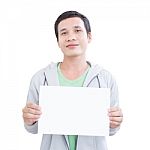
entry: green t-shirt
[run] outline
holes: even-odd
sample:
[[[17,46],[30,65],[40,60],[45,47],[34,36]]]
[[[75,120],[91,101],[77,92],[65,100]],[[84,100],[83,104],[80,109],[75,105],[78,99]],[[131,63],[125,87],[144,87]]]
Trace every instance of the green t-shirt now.
[[[58,74],[59,82],[60,86],[64,86],[75,87],[82,87],[85,79],[90,67],[88,67],[88,68],[81,76],[74,80],[70,80],[65,77],[62,73],[60,69],[60,63],[58,64],[58,68],[57,72],[58,70]],[[77,137],[79,136],[75,135],[68,135],[68,139],[70,148],[70,150],[76,150]]]

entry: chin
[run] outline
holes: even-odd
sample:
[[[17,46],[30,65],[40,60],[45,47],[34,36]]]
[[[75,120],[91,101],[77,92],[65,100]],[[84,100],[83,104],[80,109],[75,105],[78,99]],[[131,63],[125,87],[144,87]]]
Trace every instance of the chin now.
[[[77,57],[83,55],[83,53],[75,53],[73,54],[74,53],[66,55],[69,57]]]

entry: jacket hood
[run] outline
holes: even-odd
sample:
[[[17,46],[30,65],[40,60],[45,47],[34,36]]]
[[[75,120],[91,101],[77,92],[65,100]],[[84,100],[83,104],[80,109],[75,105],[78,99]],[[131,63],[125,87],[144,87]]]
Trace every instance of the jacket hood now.
[[[52,63],[48,65],[45,69],[44,73],[46,78],[46,80],[48,83],[48,85],[56,85],[56,82],[58,86],[59,84],[57,73],[57,67],[58,63],[53,63],[52,61]],[[91,67],[87,75],[86,79],[84,83],[84,86],[88,85],[89,81],[90,81],[97,76],[98,76],[98,75],[103,68],[96,64],[91,63],[87,61],[87,62]],[[53,78],[52,76],[53,74]]]
[[[88,62],[91,67],[88,73],[84,83],[84,86],[87,86],[89,83],[90,82],[96,77],[98,76],[103,69],[102,67],[101,67],[97,64],[92,63]]]

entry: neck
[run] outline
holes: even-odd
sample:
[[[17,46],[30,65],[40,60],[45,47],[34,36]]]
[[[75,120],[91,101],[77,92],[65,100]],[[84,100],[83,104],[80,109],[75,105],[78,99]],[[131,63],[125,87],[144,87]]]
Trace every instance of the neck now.
[[[77,70],[75,71],[84,70],[82,69],[87,68],[87,64],[86,59],[85,57],[80,58],[82,57],[78,58],[80,57],[76,58],[78,57],[74,58],[68,58],[64,57],[63,62],[61,64],[61,68],[64,70]]]
[[[81,58],[67,58],[67,60],[64,56],[64,59],[62,63],[60,64],[60,68],[64,76],[71,80],[73,80],[77,78],[83,74],[88,67],[88,65],[84,56],[84,58],[82,57],[83,58],[79,57]]]

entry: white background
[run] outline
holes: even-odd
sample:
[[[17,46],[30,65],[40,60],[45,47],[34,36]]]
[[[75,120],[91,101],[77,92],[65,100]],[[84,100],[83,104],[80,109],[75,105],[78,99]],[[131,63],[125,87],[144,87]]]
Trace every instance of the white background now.
[[[25,131],[22,118],[22,109],[25,104],[30,80],[33,74],[40,69],[48,65],[51,61],[56,62],[62,60],[62,55],[57,45],[53,26],[56,19],[63,11],[70,10],[75,10],[79,11],[88,17],[91,23],[93,36],[93,40],[87,51],[87,59],[101,65],[112,73],[116,79],[119,87],[120,105],[124,113],[124,121],[119,132],[114,136],[107,138],[109,150],[113,150],[150,149],[149,142],[150,127],[149,118],[150,111],[149,106],[150,97],[149,93],[150,81],[150,74],[149,67],[150,61],[149,57],[150,45],[150,2],[145,0],[126,0],[122,1],[118,0],[109,1],[105,0],[98,1],[94,0],[91,2],[80,0],[73,1],[65,0],[59,2],[58,0],[52,1],[45,0],[41,1],[37,0],[7,0],[3,1],[0,1],[0,103],[1,101],[0,108],[0,149],[11,150],[39,150],[41,139],[41,135],[33,135]]]

